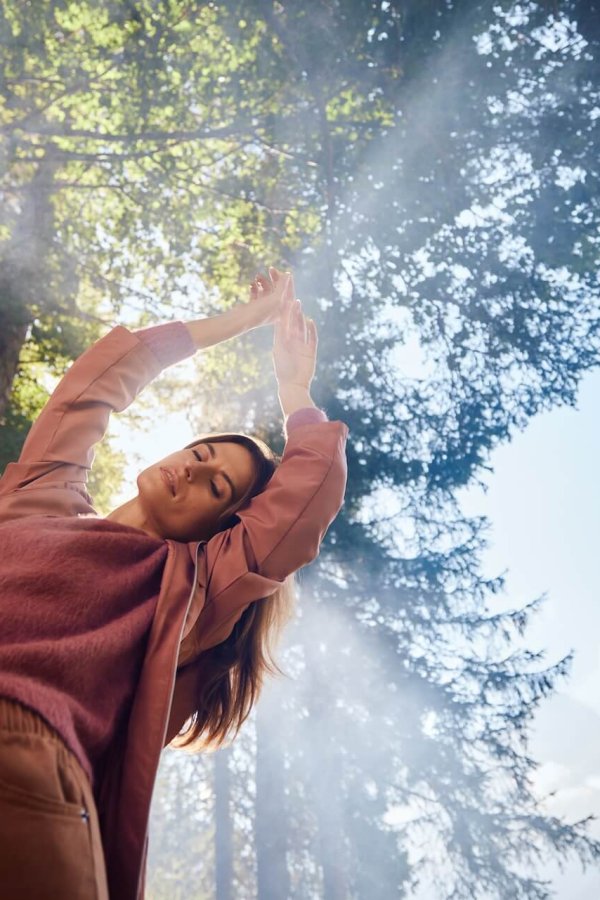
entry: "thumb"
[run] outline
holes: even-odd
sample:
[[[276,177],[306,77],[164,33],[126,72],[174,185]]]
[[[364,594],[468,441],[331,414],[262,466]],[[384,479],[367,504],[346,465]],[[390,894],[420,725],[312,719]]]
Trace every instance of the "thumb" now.
[[[290,337],[292,324],[292,318],[295,308],[294,301],[289,299],[284,301],[283,309],[279,318],[276,324],[276,334],[277,340],[284,342],[284,343],[288,341]]]
[[[293,276],[290,273],[285,275],[286,282],[284,290],[282,296],[282,301],[293,301],[295,297],[295,292]]]

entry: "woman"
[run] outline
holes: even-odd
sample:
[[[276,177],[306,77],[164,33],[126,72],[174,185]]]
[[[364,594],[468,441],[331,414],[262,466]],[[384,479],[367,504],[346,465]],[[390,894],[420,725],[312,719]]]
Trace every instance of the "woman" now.
[[[18,462],[9,465],[0,481],[0,875],[3,896],[15,900],[97,900],[136,900],[143,897],[149,809],[161,750],[179,734],[178,745],[216,746],[238,729],[257,697],[268,662],[269,641],[288,611],[290,574],[316,557],[320,542],[344,500],[346,425],[328,421],[309,396],[316,360],[317,334],[294,298],[292,277],[270,270],[271,278],[260,277],[252,287],[250,301],[211,319],[163,325],[131,332],[119,325],[82,355],[67,372],[30,431]],[[168,366],[199,350],[271,322],[275,324],[273,359],[287,442],[280,465],[263,444],[244,435],[208,435],[167,457],[138,475],[136,496],[104,518],[97,517],[84,485],[96,442],[104,435],[111,411],[125,409],[143,387]]]

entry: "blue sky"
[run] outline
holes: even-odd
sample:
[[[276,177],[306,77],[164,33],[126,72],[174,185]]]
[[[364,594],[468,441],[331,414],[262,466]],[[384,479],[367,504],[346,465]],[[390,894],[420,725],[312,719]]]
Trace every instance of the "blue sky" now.
[[[532,622],[525,641],[531,649],[547,649],[547,661],[555,661],[573,650],[576,654],[569,678],[562,682],[556,695],[542,705],[532,734],[531,753],[542,764],[536,779],[542,793],[557,792],[547,803],[548,810],[576,819],[592,813],[600,817],[600,481],[597,471],[600,458],[600,372],[587,373],[580,386],[577,408],[559,408],[539,415],[509,443],[497,448],[490,459],[494,471],[485,478],[489,490],[471,489],[460,494],[464,512],[488,516],[490,521],[489,546],[483,558],[486,575],[506,572],[506,592],[502,602],[509,606],[521,605],[547,591],[548,598]],[[596,900],[600,895],[600,867],[582,876],[580,865],[571,865],[563,874],[552,872],[557,900]],[[600,824],[595,822],[591,833],[600,840]]]

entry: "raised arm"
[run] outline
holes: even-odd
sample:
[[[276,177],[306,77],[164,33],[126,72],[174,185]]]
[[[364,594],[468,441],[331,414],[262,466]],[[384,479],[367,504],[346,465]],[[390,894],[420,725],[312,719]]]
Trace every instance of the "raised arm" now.
[[[250,303],[240,303],[221,315],[188,323],[170,323],[132,332],[120,325],[113,329],[78,358],[66,372],[30,430],[18,461],[8,465],[0,482],[0,495],[28,486],[70,482],[84,485],[93,460],[94,446],[104,435],[112,412],[125,410],[144,387],[167,367],[194,354],[196,350],[216,344],[272,321],[278,314],[289,279],[281,277],[275,290],[259,290],[258,285],[268,280],[262,278],[251,288]]]
[[[203,549],[201,576],[206,588],[206,603],[182,654],[185,659],[224,640],[247,604],[274,592],[288,575],[315,559],[327,530],[343,503],[347,473],[345,447],[348,429],[342,421],[329,422],[324,412],[316,408],[309,391],[316,365],[317,335],[314,323],[303,315],[298,301],[287,300],[283,314],[275,328],[273,357],[280,401],[286,421],[287,440],[281,464],[264,492],[254,498],[246,508],[238,512],[239,523],[212,538]]]

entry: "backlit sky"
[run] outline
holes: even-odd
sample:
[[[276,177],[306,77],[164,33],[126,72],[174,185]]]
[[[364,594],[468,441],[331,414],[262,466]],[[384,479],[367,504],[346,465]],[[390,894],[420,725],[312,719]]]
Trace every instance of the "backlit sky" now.
[[[523,604],[547,591],[548,598],[530,628],[526,644],[534,650],[547,648],[547,662],[555,661],[574,649],[575,657],[569,679],[561,684],[558,694],[542,705],[533,735],[532,756],[542,763],[537,780],[543,792],[556,791],[556,797],[548,803],[549,810],[566,814],[573,821],[593,813],[600,817],[600,485],[597,468],[600,457],[600,372],[583,377],[576,409],[564,407],[539,415],[509,444],[497,448],[492,457],[493,474],[487,477],[488,491],[462,492],[464,512],[485,515],[491,520],[490,545],[485,555],[486,574],[506,572],[506,599],[511,606]],[[554,877],[557,900],[597,900],[600,895],[600,869],[582,876],[579,864]],[[600,840],[600,823],[595,823],[592,833]]]

